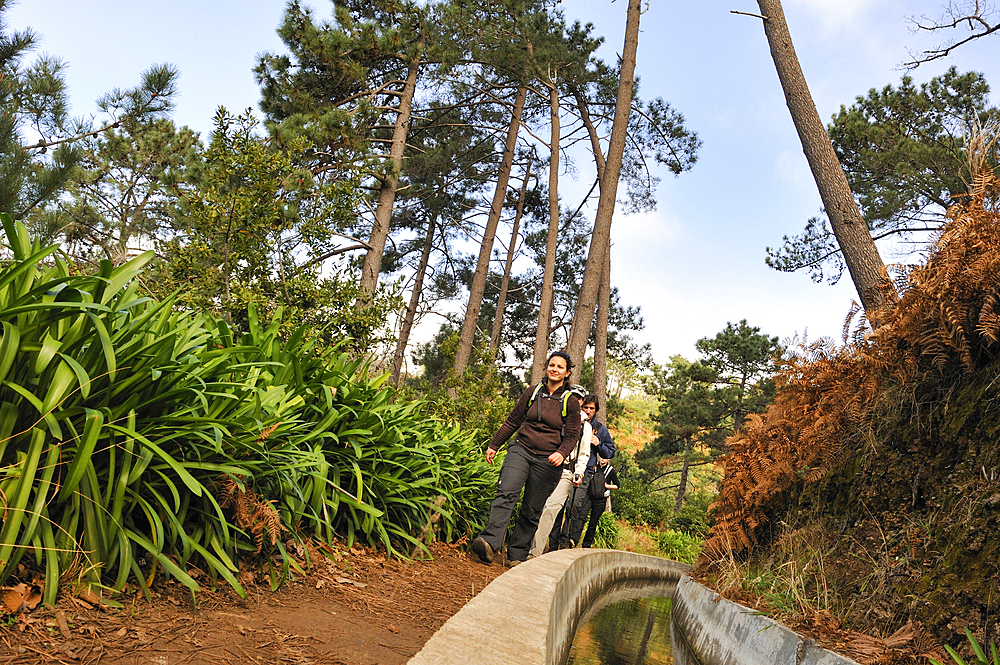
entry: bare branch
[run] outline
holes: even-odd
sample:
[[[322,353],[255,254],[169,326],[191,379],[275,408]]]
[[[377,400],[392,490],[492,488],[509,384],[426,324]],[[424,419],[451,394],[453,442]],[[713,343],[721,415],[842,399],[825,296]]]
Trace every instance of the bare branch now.
[[[763,20],[768,20],[767,17],[760,14],[753,13],[734,10],[731,10],[731,13],[741,15],[749,16],[762,19]]]
[[[923,51],[918,56],[910,52],[912,60],[902,64],[905,69],[914,69],[922,64],[947,57],[955,49],[972,41],[996,32],[1000,31],[1000,21],[994,21],[992,4],[984,0],[965,0],[961,2],[949,0],[943,16],[936,20],[929,20],[925,16],[906,18],[913,25],[912,32],[934,32],[957,29],[966,26],[971,34],[963,39],[953,39],[933,49]]]

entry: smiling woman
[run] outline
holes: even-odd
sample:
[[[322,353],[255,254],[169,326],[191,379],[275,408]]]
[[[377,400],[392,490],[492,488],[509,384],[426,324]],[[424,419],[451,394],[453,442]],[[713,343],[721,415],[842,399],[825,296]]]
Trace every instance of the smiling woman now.
[[[546,500],[555,488],[562,474],[562,465],[578,441],[581,426],[579,397],[569,390],[568,383],[573,364],[568,354],[558,351],[550,355],[547,363],[546,380],[525,390],[504,423],[491,440],[485,454],[487,461],[492,464],[499,448],[517,431],[517,439],[509,447],[500,472],[497,493],[492,503],[489,520],[483,531],[472,543],[472,550],[484,564],[492,564],[495,553],[500,551],[507,534],[509,519],[524,489],[520,512],[507,551],[507,566],[511,567],[525,561]]]

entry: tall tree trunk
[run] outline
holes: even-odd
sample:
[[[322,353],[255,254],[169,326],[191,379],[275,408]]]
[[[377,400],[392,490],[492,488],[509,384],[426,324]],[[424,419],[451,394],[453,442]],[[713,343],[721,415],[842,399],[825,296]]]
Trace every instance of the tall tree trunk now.
[[[764,29],[787,104],[834,233],[863,306],[870,318],[878,307],[894,303],[897,297],[868,227],[859,210],[829,137],[819,116],[797,58],[785,20],[780,0],[757,0],[764,17]]]
[[[510,276],[518,238],[520,221],[523,213],[523,207],[530,178],[533,154],[529,154],[525,170],[525,177],[520,191],[504,272],[498,296],[497,308],[492,331],[490,345],[490,353],[493,358],[498,350],[503,321],[506,299]]]
[[[595,161],[598,178],[602,178],[605,166],[605,159],[600,144],[598,133],[589,112],[589,106],[580,89],[575,85],[570,84],[569,88],[575,99],[581,119],[588,133]]]
[[[743,415],[743,405],[747,381],[748,381],[748,377],[745,373],[741,378],[740,387],[740,393],[738,399],[734,425],[734,433],[739,431],[742,427]]]
[[[610,263],[611,257],[610,246],[606,250],[604,271],[598,296],[596,324],[594,362],[594,381],[593,392],[598,396],[600,404],[604,405],[605,409],[604,417],[607,421],[607,367],[608,363],[607,346],[607,336],[609,321],[610,289]]]
[[[683,462],[674,510],[674,513],[680,512],[686,492],[686,488],[688,480],[689,472],[691,448],[691,441],[689,438],[685,444]]]
[[[607,419],[607,330],[609,322],[610,292],[611,288],[610,275],[610,236],[606,253],[605,264],[598,295],[594,361],[594,382],[593,391],[598,397],[601,404],[605,405],[605,419]],[[579,112],[590,139],[599,181],[603,176],[605,164],[597,132],[590,115],[587,103],[579,89],[574,85],[571,90],[576,100]]]
[[[548,353],[554,295],[554,279],[559,223],[558,177],[560,159],[560,128],[559,108],[560,100],[556,83],[553,79],[549,88],[550,100],[550,122],[551,126],[550,145],[548,198],[549,202],[549,223],[539,311],[539,318],[535,341],[531,380],[532,385],[538,383],[542,380]]]
[[[415,55],[409,66],[407,78],[399,98],[398,111],[394,127],[389,156],[389,170],[382,181],[376,210],[375,219],[368,242],[369,248],[364,260],[360,282],[361,293],[355,306],[364,306],[370,304],[376,289],[384,250],[389,231],[395,197],[397,190],[411,114],[411,109],[424,43],[424,34],[421,30],[417,43]]]
[[[436,217],[431,217],[416,274],[410,300],[403,320],[393,362],[392,371],[390,379],[393,384],[398,386],[401,375],[401,370],[409,337],[422,291],[422,286],[429,262],[436,226]]]
[[[614,211],[631,106],[641,8],[641,0],[629,0],[625,35],[616,105],[606,162],[601,182],[600,195],[588,257],[569,339],[569,354],[577,361],[573,373],[573,380],[578,383],[596,305],[599,288],[605,266],[605,259],[610,243],[610,229]]]
[[[477,329],[477,324],[488,274],[490,257],[512,167],[515,148],[527,92],[527,88],[522,86],[518,90],[506,138],[504,152],[490,211],[480,249],[476,270],[474,274],[464,320],[461,331],[452,375],[457,377],[464,373],[470,359]]]

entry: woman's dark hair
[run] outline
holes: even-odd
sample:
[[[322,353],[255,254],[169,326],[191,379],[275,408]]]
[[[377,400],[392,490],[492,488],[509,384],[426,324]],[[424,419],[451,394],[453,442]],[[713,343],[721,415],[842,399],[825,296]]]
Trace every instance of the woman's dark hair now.
[[[559,357],[563,358],[566,362],[567,370],[572,369],[574,365],[571,358],[569,354],[564,351],[557,351],[552,353],[549,357],[547,362],[551,361],[555,357]]]

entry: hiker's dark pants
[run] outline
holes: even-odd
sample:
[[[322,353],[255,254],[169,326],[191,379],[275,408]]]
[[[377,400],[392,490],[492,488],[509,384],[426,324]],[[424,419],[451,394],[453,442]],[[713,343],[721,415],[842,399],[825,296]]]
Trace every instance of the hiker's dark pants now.
[[[596,501],[591,498],[587,490],[594,470],[588,469],[575,498],[568,529],[563,534],[561,541],[561,547],[568,547],[571,539],[574,544],[580,544],[584,547],[591,547],[596,534],[597,526],[600,516],[605,511],[606,497]],[[582,543],[580,539],[584,525],[590,516],[587,532],[584,536]]]
[[[555,551],[561,547],[562,535],[564,530],[568,531],[569,527],[566,516],[569,511],[567,508],[574,500],[574,491],[584,491],[574,487],[563,506],[560,510],[554,522],[553,527],[548,537],[549,551]]]
[[[525,561],[545,502],[559,481],[562,471],[561,466],[553,466],[548,460],[546,455],[534,455],[517,442],[510,444],[500,472],[497,493],[492,503],[489,520],[481,535],[497,553],[501,548],[508,528],[511,515],[523,488],[524,492],[519,513],[508,545],[507,556],[508,560]]]
[[[590,512],[588,524],[586,532],[582,539],[581,546],[585,548],[592,547],[601,515],[605,512],[607,498],[603,497],[599,500],[594,500],[588,496],[588,500],[591,504],[589,512]]]

